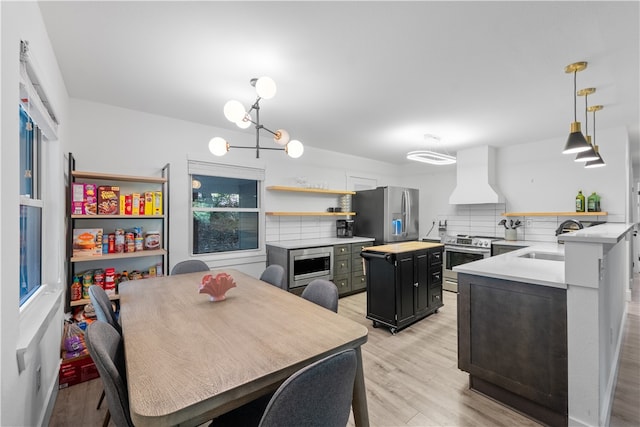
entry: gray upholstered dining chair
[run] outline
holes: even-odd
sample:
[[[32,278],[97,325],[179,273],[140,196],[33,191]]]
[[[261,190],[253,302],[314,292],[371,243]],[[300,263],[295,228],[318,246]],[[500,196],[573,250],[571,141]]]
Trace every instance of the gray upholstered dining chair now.
[[[334,283],[324,279],[316,279],[309,283],[302,293],[301,297],[333,311],[337,313],[338,309],[338,291],[336,286]]]
[[[95,311],[96,315],[98,321],[105,322],[109,324],[122,336],[122,330],[114,311],[110,300],[103,288],[97,285],[91,285],[88,291],[90,299]],[[96,409],[100,409],[100,408],[105,396],[105,391],[103,390],[99,399]],[[108,418],[106,418],[107,422]]]
[[[94,307],[98,321],[106,322],[116,329],[116,330],[121,336],[122,332],[121,327],[114,311],[110,300],[103,288],[97,285],[91,285],[88,291],[91,302]]]
[[[182,274],[196,272],[209,271],[210,269],[206,263],[200,260],[185,260],[187,261],[182,261],[176,264],[172,269],[170,275]]]
[[[355,350],[349,349],[329,356],[300,369],[291,376],[272,394],[268,394],[220,416],[212,421],[209,427],[257,427],[285,427],[290,426],[345,427],[349,419],[357,363]]]
[[[287,379],[276,391],[270,400],[259,423],[259,427],[306,426],[329,427],[344,427],[348,423],[352,401],[354,383],[357,365],[355,350],[350,349],[329,356],[303,368]]]
[[[107,427],[110,417],[116,426],[133,426],[130,416],[129,404],[126,380],[124,357],[124,349],[122,336],[108,323],[97,321],[88,325],[85,334],[85,341],[90,355],[96,366],[105,390],[108,407],[108,412],[102,427]]]
[[[285,283],[284,279],[285,273],[285,269],[281,266],[276,264],[272,264],[267,267],[260,276],[260,280],[267,282],[277,287],[284,289]]]

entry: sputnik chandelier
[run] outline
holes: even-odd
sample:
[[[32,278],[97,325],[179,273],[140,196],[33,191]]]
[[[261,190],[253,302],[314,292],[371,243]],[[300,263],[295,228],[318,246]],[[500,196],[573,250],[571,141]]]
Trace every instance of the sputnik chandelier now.
[[[255,146],[239,146],[231,145],[224,139],[220,137],[215,137],[210,140],[209,145],[209,149],[211,153],[217,156],[222,156],[226,154],[230,148],[247,148],[256,150],[256,158],[260,158],[259,154],[261,149],[268,150],[284,150],[291,158],[298,158],[303,154],[304,148],[301,142],[297,140],[291,140],[287,131],[283,129],[273,131],[267,128],[260,123],[260,106],[259,104],[262,99],[272,99],[276,92],[276,87],[275,82],[270,78],[265,76],[258,78],[254,78],[250,80],[250,84],[256,88],[257,97],[255,101],[247,112],[242,104],[236,100],[231,100],[226,103],[224,107],[224,114],[227,119],[235,124],[242,129],[246,129],[253,124],[256,130],[256,142]],[[282,147],[265,147],[260,145],[260,133],[261,129],[271,133],[276,144]],[[251,116],[252,111],[255,111],[255,122]]]

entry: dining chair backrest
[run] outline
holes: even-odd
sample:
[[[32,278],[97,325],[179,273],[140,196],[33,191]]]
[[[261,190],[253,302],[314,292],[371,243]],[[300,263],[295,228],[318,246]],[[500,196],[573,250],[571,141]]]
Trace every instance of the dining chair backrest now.
[[[205,271],[209,271],[210,269],[206,263],[200,260],[187,260],[177,263],[172,269],[170,274],[173,275]]]
[[[121,336],[122,332],[121,327],[112,306],[112,304],[108,296],[102,287],[98,285],[91,285],[88,291],[91,302],[94,307],[98,321],[106,322],[112,326]]]
[[[88,325],[85,334],[85,341],[91,357],[99,373],[105,392],[110,416],[116,426],[133,426],[130,415],[125,369],[123,340],[120,334],[108,323],[97,321]]]
[[[338,309],[338,291],[336,286],[333,282],[323,279],[315,279],[308,284],[302,293],[301,297],[333,311],[337,313]]]
[[[267,267],[260,276],[260,280],[267,282],[273,285],[284,289],[285,285],[285,280],[284,282],[285,274],[285,270],[281,265],[273,264]]]
[[[297,426],[342,427],[347,425],[350,414],[357,363],[355,350],[350,349],[332,355],[303,368],[287,379],[276,391],[269,402],[258,426],[262,427]]]

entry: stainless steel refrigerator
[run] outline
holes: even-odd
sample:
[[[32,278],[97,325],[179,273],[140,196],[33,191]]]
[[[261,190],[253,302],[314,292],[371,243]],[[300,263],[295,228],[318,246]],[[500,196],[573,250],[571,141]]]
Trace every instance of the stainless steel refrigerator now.
[[[387,186],[369,190],[357,191],[352,198],[352,204],[353,210],[356,214],[354,224],[354,235],[375,238],[375,244],[381,244],[405,241],[418,240],[419,230],[419,189]]]

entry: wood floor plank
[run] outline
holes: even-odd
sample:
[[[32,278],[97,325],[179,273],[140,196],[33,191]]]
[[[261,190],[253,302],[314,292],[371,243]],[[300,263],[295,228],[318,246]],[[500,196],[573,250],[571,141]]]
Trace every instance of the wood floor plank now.
[[[373,328],[372,322],[366,318],[366,292],[339,299],[339,313],[367,327],[369,331],[369,340],[362,348],[362,352],[370,420],[372,427],[403,426],[520,426],[531,427],[540,425],[526,417],[468,388],[468,375],[457,368],[457,294],[444,291],[443,296],[444,305],[438,312],[393,335],[385,327]],[[640,306],[639,299],[640,279],[635,275],[632,300],[629,304],[620,359],[619,372],[611,418],[611,427],[636,427],[640,425]],[[101,426],[107,404],[99,412],[95,409],[102,387],[99,379],[60,390],[49,427],[78,426]],[[352,414],[348,426],[354,426]]]

